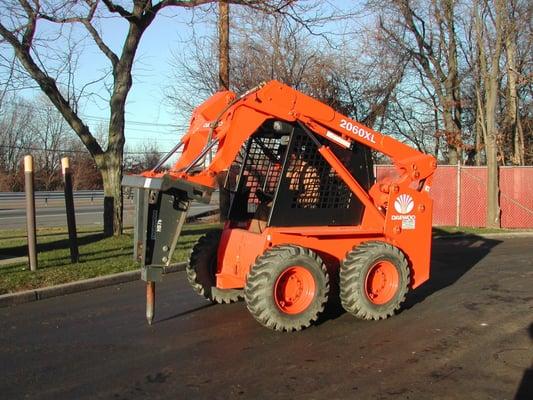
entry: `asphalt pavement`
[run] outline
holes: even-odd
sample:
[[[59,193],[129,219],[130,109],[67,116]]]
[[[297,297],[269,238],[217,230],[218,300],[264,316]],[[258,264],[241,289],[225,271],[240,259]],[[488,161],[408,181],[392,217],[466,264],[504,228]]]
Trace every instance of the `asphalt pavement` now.
[[[182,273],[169,274],[157,288],[156,322],[148,327],[144,316],[144,287],[141,281],[0,309],[0,398],[6,399],[361,399],[533,399],[533,249],[531,237],[500,240],[470,237],[461,239],[434,241],[431,281],[414,291],[400,314],[385,321],[370,322],[357,320],[332,304],[320,324],[298,333],[278,333],[263,328],[249,315],[243,303],[213,306],[191,292]]]

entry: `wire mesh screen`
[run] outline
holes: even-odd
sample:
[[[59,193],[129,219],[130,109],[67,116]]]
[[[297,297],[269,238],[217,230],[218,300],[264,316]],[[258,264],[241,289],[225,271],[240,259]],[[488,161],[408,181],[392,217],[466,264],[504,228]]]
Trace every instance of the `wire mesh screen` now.
[[[281,137],[262,132],[260,132],[248,140],[242,152],[242,161],[236,196],[232,210],[233,218],[240,219],[247,218],[247,215],[255,212],[260,203],[268,203],[274,196],[280,177],[284,149],[281,144]]]
[[[248,212],[255,212],[258,204],[261,202],[258,192],[263,193],[268,196],[272,196],[276,188],[280,175],[280,161],[281,157],[278,153],[280,146],[280,139],[273,137],[253,137],[250,142],[250,145],[243,172],[246,177],[246,186],[249,190],[248,205]]]
[[[275,200],[269,221],[269,226],[324,226],[355,225],[360,224],[363,210],[363,205],[336,173],[332,167],[323,157],[313,139],[328,145],[340,162],[364,188],[368,189],[373,181],[372,165],[370,151],[362,146],[351,149],[345,149],[318,136],[311,133],[307,134],[301,127],[295,127],[291,137]]]
[[[237,189],[238,182],[240,173],[243,166],[243,162],[245,157],[246,150],[248,146],[248,142],[245,142],[241,148],[235,159],[232,163],[229,168],[226,176],[226,180],[223,187],[231,193],[234,193]]]
[[[352,195],[352,193],[318,151],[317,147],[313,142],[309,136],[300,134],[295,136],[291,153],[288,161],[287,176],[289,180],[289,188],[292,192],[291,204],[291,208],[313,208],[326,209],[349,208]]]

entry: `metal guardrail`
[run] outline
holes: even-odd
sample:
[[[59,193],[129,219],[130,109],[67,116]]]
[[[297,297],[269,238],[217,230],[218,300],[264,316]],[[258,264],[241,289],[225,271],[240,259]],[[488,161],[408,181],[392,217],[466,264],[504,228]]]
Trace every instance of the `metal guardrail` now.
[[[104,190],[80,190],[72,192],[74,199],[89,199],[91,202],[96,201],[103,201],[104,195]],[[46,205],[49,200],[64,200],[64,191],[37,191],[35,194],[35,201],[43,201]],[[17,201],[24,201],[25,197],[25,192],[0,192],[0,202]],[[134,200],[134,191],[123,190],[124,200]],[[218,190],[213,193],[213,200],[215,204],[218,204]]]
[[[103,200],[104,194],[104,190],[81,190],[72,192],[74,199],[90,199],[91,201],[98,200]],[[35,201],[41,200],[45,202],[56,199],[59,200],[64,200],[64,191],[35,191]],[[23,201],[25,198],[25,192],[0,192],[0,202],[5,201]],[[134,191],[128,190],[124,190],[124,199],[132,200],[134,197]],[[216,190],[213,195],[213,199],[218,203],[218,190]]]
[[[91,201],[103,199],[104,195],[103,190],[81,190],[73,192],[74,199],[90,199]],[[64,199],[64,191],[36,191],[35,194],[35,200],[43,200],[46,202],[49,200],[60,199]],[[0,192],[0,201],[22,201],[25,197],[25,192]]]

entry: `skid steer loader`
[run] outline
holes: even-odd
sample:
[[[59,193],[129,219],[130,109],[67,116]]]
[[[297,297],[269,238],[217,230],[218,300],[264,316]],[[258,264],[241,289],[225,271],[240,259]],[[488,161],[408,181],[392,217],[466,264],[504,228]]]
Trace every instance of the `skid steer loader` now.
[[[161,280],[163,267],[169,264],[191,201],[208,203],[223,176],[222,190],[229,194],[231,202],[223,229],[211,232],[200,238],[192,251],[186,273],[192,288],[199,294],[216,303],[228,303],[244,298],[248,310],[259,323],[271,329],[283,331],[301,330],[315,322],[324,309],[330,289],[330,274],[338,274],[341,304],[346,311],[361,319],[383,319],[395,314],[409,291],[429,279],[432,218],[432,201],[429,195],[436,163],[435,159],[338,113],[328,106],[277,81],[269,81],[239,96],[230,91],[218,92],[194,110],[187,132],[180,143],[151,170],[138,175],[124,176],[123,185],[139,189],[135,246],[142,268],[142,277],[147,283],[147,320],[152,323],[155,297],[155,282]],[[397,175],[375,181],[370,150],[384,153],[394,164]]]

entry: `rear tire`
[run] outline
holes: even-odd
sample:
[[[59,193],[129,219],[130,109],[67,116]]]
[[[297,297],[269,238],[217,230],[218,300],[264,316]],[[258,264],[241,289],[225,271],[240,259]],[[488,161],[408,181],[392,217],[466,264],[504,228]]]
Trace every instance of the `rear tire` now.
[[[217,253],[221,235],[221,230],[213,230],[202,236],[193,248],[190,257],[189,262],[186,268],[186,273],[189,283],[195,292],[201,295],[215,303],[230,303],[242,299],[243,295],[243,291],[234,289],[220,289],[216,288]]]
[[[319,314],[323,311],[328,298],[329,288],[329,277],[326,267],[320,257],[309,249],[291,245],[281,245],[269,249],[259,256],[250,271],[244,291],[245,300],[248,309],[252,315],[259,323],[268,328],[279,331],[298,331],[309,326],[318,319]]]
[[[385,319],[393,315],[400,307],[405,298],[410,280],[410,271],[404,254],[397,248],[385,242],[374,241],[363,243],[351,250],[342,262],[340,272],[340,297],[343,308],[357,318],[368,320],[374,320]]]

